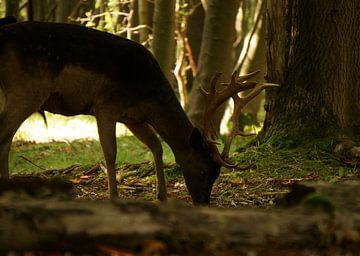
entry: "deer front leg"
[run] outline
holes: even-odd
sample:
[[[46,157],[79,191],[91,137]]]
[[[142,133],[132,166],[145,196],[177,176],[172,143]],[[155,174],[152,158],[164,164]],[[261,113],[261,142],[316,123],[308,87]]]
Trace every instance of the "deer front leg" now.
[[[33,112],[35,112],[36,107],[29,104],[21,104],[17,105],[13,104],[13,105],[9,104],[10,107],[1,113],[0,114],[0,178],[9,178],[9,174],[8,163],[9,153],[13,137],[23,121]],[[8,102],[21,102],[22,99],[16,99],[8,98]]]
[[[111,199],[118,197],[117,186],[115,167],[116,155],[117,148],[116,147],[116,136],[115,132],[116,126],[116,122],[111,120],[105,116],[98,115],[96,117],[99,136],[100,141],[105,159],[106,163],[107,171],[108,183],[110,198]]]
[[[167,194],[164,174],[164,170],[163,161],[162,157],[163,151],[161,143],[149,125],[144,123],[137,124],[125,124],[135,136],[146,145],[148,146],[152,153],[154,158],[156,173],[156,197],[161,201],[166,201],[167,197]]]

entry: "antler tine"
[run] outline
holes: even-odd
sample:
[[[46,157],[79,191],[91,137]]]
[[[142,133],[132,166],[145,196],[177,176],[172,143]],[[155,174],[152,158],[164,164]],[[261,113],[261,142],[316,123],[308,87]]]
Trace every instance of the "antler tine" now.
[[[236,79],[236,82],[239,83],[243,83],[245,81],[250,80],[248,79],[252,78],[257,75],[260,71],[261,70],[257,70],[257,71],[252,72],[248,74],[242,76],[238,76]]]
[[[202,86],[200,86],[200,89],[204,96],[207,97],[214,97],[212,96],[216,94],[216,86],[218,79],[221,77],[222,73],[220,72],[216,72],[211,79],[210,86],[210,90],[209,92],[205,90],[206,89]]]
[[[217,93],[216,86],[222,73],[216,73],[212,78],[210,84],[210,91],[208,92],[201,86],[201,90],[206,98],[206,104],[204,114],[204,136],[207,141],[212,153],[213,160],[222,166],[229,168],[234,168],[243,170],[251,167],[242,168],[235,164],[233,164],[229,161],[227,159],[229,151],[233,138],[238,135],[246,135],[240,129],[238,122],[238,118],[244,106],[264,89],[270,87],[279,86],[279,85],[267,83],[260,84],[246,80],[250,79],[260,72],[256,71],[243,76],[238,76],[238,72],[235,71],[232,75],[230,83],[223,83],[223,85],[227,85],[227,87],[221,91]],[[213,134],[212,120],[211,116],[215,113],[216,109],[230,97],[232,97],[234,101],[234,112],[232,116],[233,128],[228,138],[225,143],[222,154],[221,156],[216,145],[216,143],[213,139]],[[249,89],[253,89],[252,93],[241,99],[238,95],[239,92],[244,91]]]
[[[243,102],[240,97],[236,94],[232,96],[232,97],[234,104],[234,108],[233,113],[231,117],[231,119],[233,126],[231,131],[227,138],[226,138],[223,150],[221,155],[225,158],[228,158],[230,149],[230,147],[234,138],[239,135],[245,135],[240,129],[238,119],[242,109],[244,106]]]
[[[228,86],[224,89],[224,90],[220,92],[222,94],[222,98],[221,100],[225,101],[225,100],[242,91],[243,91],[254,88],[257,84],[256,82],[246,81],[249,79],[253,77],[259,73],[259,71],[252,72],[248,74],[242,76],[238,76],[238,72],[234,71],[232,75],[230,83],[223,83],[222,85]]]
[[[259,73],[261,71],[255,71],[243,76],[238,76],[238,72],[234,71],[232,75],[230,83],[222,83],[222,85],[226,85],[226,88],[219,92],[216,91],[216,85],[222,73],[218,72],[212,77],[210,87],[210,92],[206,92],[205,88],[200,88],[206,97],[211,97],[212,99],[211,110],[214,111],[223,103],[228,99],[234,95],[242,91],[254,88],[258,84],[255,82],[243,82]]]
[[[208,92],[202,87],[201,86],[201,90],[206,98],[206,103],[204,113],[204,136],[208,142],[212,144],[216,144],[216,142],[211,138],[215,136],[214,135],[212,123],[212,115],[218,107],[217,102],[217,96],[216,85],[218,81],[222,74],[222,73],[218,72],[216,73],[215,73],[211,79],[210,86],[210,91]]]
[[[262,91],[263,89],[271,87],[275,87],[279,86],[278,84],[266,83],[261,83],[263,84],[258,84],[252,92],[246,96],[242,98],[239,97],[238,94],[233,95],[234,106],[234,110],[232,115],[231,118],[233,125],[233,127],[225,142],[222,154],[222,157],[227,158],[229,154],[230,148],[232,141],[235,137],[239,135],[244,136],[248,136],[252,134],[247,134],[243,133],[240,129],[238,120],[242,110],[249,101],[250,101]]]
[[[279,84],[267,83],[259,83],[261,84],[257,84],[255,87],[249,94],[242,98],[242,99],[244,102],[244,106],[255,97],[264,89],[272,87],[277,87],[281,86]]]

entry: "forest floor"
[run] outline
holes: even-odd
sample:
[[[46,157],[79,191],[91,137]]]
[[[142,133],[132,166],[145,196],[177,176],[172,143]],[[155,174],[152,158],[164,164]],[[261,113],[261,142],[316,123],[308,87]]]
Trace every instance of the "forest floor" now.
[[[215,207],[231,208],[235,207],[258,208],[272,208],[278,199],[288,192],[292,184],[303,181],[316,181],[323,180],[331,182],[340,182],[346,180],[360,178],[358,162],[353,163],[345,162],[324,148],[319,143],[298,148],[274,148],[270,145],[251,145],[242,141],[231,154],[232,160],[239,163],[243,166],[253,164],[257,167],[245,171],[222,169],[221,174],[214,185],[210,204]],[[73,183],[76,198],[99,200],[108,198],[106,175],[103,161],[98,161],[102,159],[101,149],[98,141],[90,140],[81,140],[70,142],[62,142],[40,143],[17,141],[13,146],[10,164],[15,170],[15,176],[34,176],[46,178],[60,177]],[[155,173],[151,153],[132,136],[118,138],[118,147],[122,149],[119,159],[117,175],[120,197],[127,198],[155,201]],[[183,177],[178,167],[175,165],[169,149],[165,146],[165,171],[169,198],[180,200],[191,203],[191,199],[187,192]]]
[[[232,160],[242,166],[254,165],[254,168],[245,171],[222,169],[220,176],[214,184],[211,201],[212,206],[231,208],[232,207],[272,208],[277,200],[289,191],[291,184],[303,181],[320,181],[339,182],[350,179],[360,179],[360,145],[355,146],[357,158],[348,160],[346,154],[333,153],[339,142],[329,139],[314,141],[296,148],[292,141],[281,139],[275,142],[258,145],[254,142],[254,137],[241,137],[234,140],[230,155]],[[108,198],[107,185],[104,163],[101,147],[96,137],[96,127],[95,120],[88,116],[72,118],[67,118],[47,113],[48,126],[46,127],[41,117],[34,115],[23,124],[16,136],[11,150],[9,163],[12,176],[34,176],[47,178],[58,177],[70,181],[74,184],[75,196],[82,199],[87,198],[97,200]],[[155,201],[155,175],[151,152],[142,144],[122,127],[118,127],[117,131],[118,135],[117,144],[118,188],[121,197],[128,198]],[[175,164],[174,158],[169,147],[163,142],[166,180],[169,198],[191,202],[181,172]]]

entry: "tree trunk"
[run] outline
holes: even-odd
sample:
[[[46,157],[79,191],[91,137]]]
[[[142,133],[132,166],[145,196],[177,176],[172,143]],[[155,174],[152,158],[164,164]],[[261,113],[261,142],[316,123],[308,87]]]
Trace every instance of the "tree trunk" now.
[[[268,46],[269,50],[268,61],[268,81],[281,84],[280,88],[272,91],[267,96],[268,113],[264,133],[266,137],[276,135],[288,137],[293,141],[301,143],[306,138],[310,139],[317,138],[347,136],[360,138],[360,57],[360,11],[360,1],[354,0],[336,0],[322,1],[302,0],[286,1],[268,0]]]
[[[27,10],[27,20],[29,21],[33,21],[34,19],[34,5],[33,0],[28,0],[27,5],[26,12]]]
[[[169,81],[175,81],[171,72],[174,56],[175,42],[174,38],[175,34],[175,0],[156,0],[155,3],[154,19],[153,28],[153,35],[152,50],[159,64]]]
[[[131,25],[127,28],[133,28],[138,26],[139,24],[139,16],[138,7],[139,9],[138,1],[132,1],[129,6],[132,13],[130,20],[128,25]],[[128,30],[127,34],[127,38],[137,42],[139,42],[139,35],[138,33],[134,33],[132,30]]]
[[[78,19],[78,18],[82,17],[82,18],[86,17],[86,13],[90,11],[95,9],[95,0],[77,0],[75,5],[73,6],[70,14],[69,15],[69,22],[71,23],[78,24],[80,23]]]
[[[148,41],[149,35],[149,29],[152,25],[152,19],[153,11],[151,7],[152,3],[151,3],[147,0],[140,0],[138,1],[139,23],[141,25],[146,26],[145,28],[141,28],[139,31],[139,37],[140,43],[144,44],[144,43]]]
[[[69,19],[68,19],[74,7],[77,3],[77,1],[71,0],[58,0],[57,2],[56,17],[55,21],[58,22],[64,23],[68,23],[69,21]]]
[[[186,33],[193,56],[194,61],[198,64],[198,60],[200,55],[201,43],[202,39],[202,35],[204,27],[205,11],[202,4],[198,4],[194,9],[187,17],[187,28]],[[196,0],[195,3],[199,3],[200,1],[201,0]]]
[[[208,9],[206,13],[205,24],[203,34],[197,73],[188,104],[188,115],[193,124],[197,127],[202,128],[203,126],[203,115],[205,103],[205,99],[202,94],[200,88],[202,85],[207,90],[210,86],[210,81],[213,75],[217,72],[223,72],[222,80],[223,79],[229,82],[234,64],[232,56],[233,44],[235,37],[235,21],[237,12],[238,12],[240,1],[236,0],[230,0],[225,4],[220,0],[208,0]],[[213,122],[215,130],[219,131],[220,124],[224,111],[225,103],[215,115]]]
[[[46,21],[46,17],[48,10],[48,1],[40,0],[34,0],[32,1],[33,13],[33,20],[36,21]]]
[[[202,34],[204,27],[205,11],[202,4],[200,0],[195,0],[193,4],[194,4],[194,8],[191,13],[187,16],[186,21],[187,25],[186,30],[186,36],[188,39],[189,46],[190,46],[193,59],[197,67],[200,54],[201,45],[202,39]],[[192,89],[194,80],[194,76],[193,69],[189,69],[186,73],[186,89],[189,93]]]
[[[6,10],[5,15],[8,16],[13,16],[18,18],[19,16],[19,0],[6,0],[5,3]]]

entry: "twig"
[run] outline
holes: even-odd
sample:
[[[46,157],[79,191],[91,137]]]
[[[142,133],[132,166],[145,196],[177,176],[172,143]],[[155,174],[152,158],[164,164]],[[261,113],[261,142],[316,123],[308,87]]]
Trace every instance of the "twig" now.
[[[28,162],[38,168],[45,171],[48,170],[36,164],[27,158],[23,156],[20,156],[18,157]]]
[[[130,31],[130,32],[137,31],[141,29],[146,28],[150,30],[151,32],[152,30],[152,28],[147,25],[137,25],[139,26],[132,27],[128,27],[124,29],[117,32],[115,33],[118,34],[122,34],[122,33]]]

